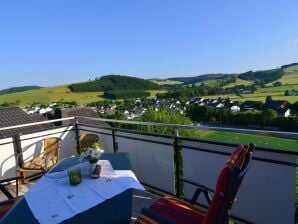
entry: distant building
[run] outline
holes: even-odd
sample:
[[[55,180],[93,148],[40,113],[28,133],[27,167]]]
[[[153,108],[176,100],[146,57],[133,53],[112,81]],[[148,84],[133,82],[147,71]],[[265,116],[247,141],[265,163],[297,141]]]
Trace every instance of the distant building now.
[[[231,112],[236,113],[234,112],[239,112],[240,111],[240,107],[237,105],[235,105],[230,108]]]
[[[98,113],[90,108],[81,107],[83,108],[70,108],[56,109],[54,115],[51,119],[57,119],[71,117],[79,116],[86,117],[90,117],[99,118]],[[106,122],[90,120],[90,119],[79,118],[78,121],[81,124],[89,125],[102,126],[109,126]],[[55,122],[55,125],[58,126],[65,126],[73,124],[73,121],[66,120],[68,121],[59,122]]]
[[[279,117],[289,117],[290,115],[290,109],[286,108],[279,108],[281,109],[276,109],[277,115]]]
[[[255,109],[254,106],[255,102],[253,101],[245,101],[242,105],[243,109],[246,110],[254,110]]]
[[[285,100],[267,100],[265,103],[264,107],[266,108],[264,109],[271,109],[275,110],[277,109],[288,108],[289,106],[289,102]]]
[[[244,90],[243,89],[242,94],[251,94],[253,92],[250,90]]]

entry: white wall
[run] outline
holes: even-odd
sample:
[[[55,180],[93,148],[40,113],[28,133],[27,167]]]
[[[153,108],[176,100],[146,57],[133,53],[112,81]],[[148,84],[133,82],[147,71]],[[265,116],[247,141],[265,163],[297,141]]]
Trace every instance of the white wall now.
[[[13,139],[11,138],[7,138],[3,139],[0,139],[0,178],[3,179],[13,177],[16,175],[16,163],[14,149],[13,142],[12,144]]]

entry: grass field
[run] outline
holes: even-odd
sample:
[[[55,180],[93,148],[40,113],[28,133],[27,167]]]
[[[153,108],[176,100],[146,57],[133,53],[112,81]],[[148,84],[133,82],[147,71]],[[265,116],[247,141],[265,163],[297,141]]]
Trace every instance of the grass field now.
[[[272,86],[273,83],[278,81],[282,83],[282,85],[293,84],[298,84],[298,69],[297,67],[297,71],[291,72],[285,72],[283,76],[279,79],[271,83],[268,83],[267,86]]]
[[[157,93],[164,93],[168,92],[165,90],[150,90],[152,91],[148,91],[146,92],[150,92],[150,98],[151,98],[155,97]]]
[[[155,83],[159,85],[174,85],[183,84],[183,82],[171,80],[163,79],[150,79],[152,80],[148,80]]]
[[[29,106],[34,102],[42,103],[46,104],[54,102],[63,101],[74,101],[79,104],[95,102],[103,99],[103,92],[92,92],[76,93],[72,92],[66,85],[62,86],[49,87],[35,90],[31,90],[17,93],[10,94],[0,95],[0,104],[7,102],[10,103],[14,103],[19,100],[18,106],[22,108]],[[150,92],[150,98],[155,97],[156,93],[160,93],[167,92],[164,90],[155,90]]]
[[[291,103],[298,101],[298,96],[286,96],[284,95],[286,90],[287,90],[291,91],[292,89],[297,90],[298,90],[298,85],[286,85],[282,86],[274,87],[273,86],[261,88],[259,88],[252,94],[243,94],[240,96],[233,94],[222,95],[212,96],[206,96],[205,98],[215,99],[219,97],[225,98],[229,98],[228,97],[232,100],[237,101],[247,101],[245,100],[260,101],[265,102],[266,98],[266,97],[270,95],[275,100],[286,100],[290,102]]]
[[[93,102],[100,100],[103,93],[97,92],[74,93],[70,91],[70,89],[66,86],[56,86],[54,87],[49,87],[36,90],[32,90],[16,93],[10,94],[0,95],[0,103],[9,102],[14,103],[12,102],[20,101],[19,106],[24,107],[31,105],[33,102],[48,103],[60,101],[75,101],[80,104],[82,103]]]
[[[231,143],[247,144],[252,143],[256,144],[258,146],[262,146],[272,148],[291,150],[297,150],[298,148],[298,139],[295,140],[291,139],[282,138],[266,136],[247,134],[243,134],[230,132],[216,131],[212,131],[198,130],[200,138],[205,139],[219,141]]]
[[[226,95],[208,96],[204,96],[204,98],[215,99],[216,99],[219,97],[224,98],[222,99],[229,98],[230,100],[237,101],[248,101],[246,100],[255,101],[260,101],[265,102],[266,98],[267,95],[268,95],[272,96],[273,100],[286,100],[291,103],[296,103],[294,102],[298,101],[298,97],[296,96],[286,96],[278,94],[277,95],[272,94],[259,95],[248,94],[242,95],[243,97],[236,95],[232,94],[228,94]]]
[[[214,87],[220,84],[218,81],[219,80],[214,79],[212,80],[207,80],[203,82],[199,82],[195,83],[196,86],[200,86],[202,84],[200,83],[204,83],[206,86],[213,87]]]
[[[298,65],[293,65],[295,66],[291,66],[285,69],[284,68],[284,72],[293,72],[298,71]]]
[[[231,83],[223,87],[224,88],[229,88],[233,87],[237,85],[241,85],[250,86],[252,83],[253,85],[253,82],[237,78],[236,77],[236,81],[235,83]]]

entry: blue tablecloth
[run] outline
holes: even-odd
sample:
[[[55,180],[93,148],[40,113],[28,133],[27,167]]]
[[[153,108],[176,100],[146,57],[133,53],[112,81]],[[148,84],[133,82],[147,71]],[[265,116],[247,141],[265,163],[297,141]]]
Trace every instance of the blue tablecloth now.
[[[132,196],[133,189],[128,189],[122,193],[112,198],[107,200],[100,204],[88,210],[73,217],[62,222],[63,224],[86,223],[95,223],[114,224],[129,223],[131,218]],[[38,222],[34,217],[25,199],[23,197],[6,215],[0,222],[4,224],[30,223],[34,224]],[[102,155],[102,159],[109,160],[111,163],[114,169],[120,170],[124,170],[131,169],[131,165],[128,153],[105,153]],[[71,157],[61,161],[52,169],[48,172],[56,172],[64,170],[79,163],[78,157]]]

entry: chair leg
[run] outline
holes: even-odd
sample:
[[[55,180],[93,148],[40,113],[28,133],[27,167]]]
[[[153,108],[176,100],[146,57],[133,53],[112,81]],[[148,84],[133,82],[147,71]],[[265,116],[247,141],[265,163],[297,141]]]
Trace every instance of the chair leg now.
[[[17,176],[22,176],[22,179],[18,180],[19,185],[20,187],[23,183],[23,185],[28,183],[28,180],[26,176],[26,173],[22,171],[17,171]]]

